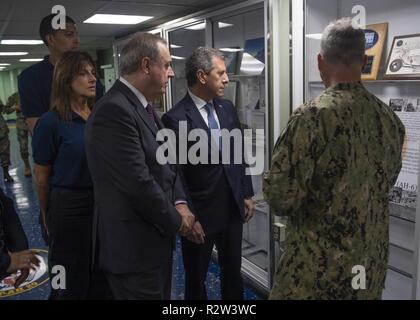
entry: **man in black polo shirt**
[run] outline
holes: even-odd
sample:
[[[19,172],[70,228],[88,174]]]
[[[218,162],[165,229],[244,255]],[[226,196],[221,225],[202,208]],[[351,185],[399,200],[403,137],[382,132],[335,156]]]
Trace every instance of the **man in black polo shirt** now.
[[[74,20],[66,15],[66,29],[54,29],[52,26],[52,21],[56,14],[50,14],[41,21],[39,32],[41,38],[49,50],[50,54],[44,57],[44,60],[29,67],[20,74],[18,81],[18,85],[22,112],[26,120],[29,129],[32,135],[37,121],[41,115],[50,109],[50,101],[52,82],[52,78],[55,64],[61,57],[65,53],[69,51],[79,51],[79,38]],[[103,96],[103,87],[97,79],[96,88],[96,100]]]

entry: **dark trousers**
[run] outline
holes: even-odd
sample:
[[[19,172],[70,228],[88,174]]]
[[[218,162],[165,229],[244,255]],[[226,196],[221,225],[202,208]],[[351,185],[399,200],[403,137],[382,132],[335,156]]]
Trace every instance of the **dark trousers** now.
[[[172,256],[166,264],[143,272],[126,274],[116,274],[108,272],[105,272],[106,277],[111,288],[113,295],[116,300],[170,300],[171,296],[172,264]]]
[[[226,227],[221,231],[214,234],[206,235],[204,244],[196,244],[182,237],[182,249],[185,272],[185,300],[207,300],[207,296],[205,282],[213,248],[215,244],[218,251],[218,262],[221,273],[221,294],[223,300],[243,300],[243,283],[241,275],[242,243],[242,222],[239,216],[232,214]]]
[[[50,240],[47,232],[44,225],[41,210],[39,213],[38,223],[39,222],[41,230],[41,234],[42,238],[43,239],[46,246],[49,246],[50,242]]]
[[[50,247],[49,248],[49,264],[50,280],[56,275],[51,272],[55,265],[64,266],[66,278],[65,289],[57,289],[52,287],[50,299],[56,299],[60,300],[69,299],[107,299],[112,298],[108,284],[103,273],[96,269],[91,271],[92,261],[92,229],[93,207],[94,200],[92,190],[74,190],[58,188],[53,188],[50,193],[49,206],[47,214],[47,225],[49,232]]]

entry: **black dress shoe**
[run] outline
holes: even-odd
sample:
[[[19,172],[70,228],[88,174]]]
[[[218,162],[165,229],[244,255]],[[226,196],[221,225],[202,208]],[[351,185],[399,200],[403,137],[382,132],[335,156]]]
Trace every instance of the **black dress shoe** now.
[[[4,177],[4,181],[6,182],[10,182],[8,183],[14,182],[14,180],[9,174],[5,174]]]

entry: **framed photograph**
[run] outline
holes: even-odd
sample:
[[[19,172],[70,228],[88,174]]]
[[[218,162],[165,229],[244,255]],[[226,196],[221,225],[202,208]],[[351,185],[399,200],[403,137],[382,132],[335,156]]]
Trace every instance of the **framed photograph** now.
[[[404,99],[400,98],[391,98],[389,104],[390,108],[395,112],[402,112],[405,103]]]
[[[244,52],[248,53],[249,54],[256,59],[263,63],[265,63],[265,39],[263,38],[257,38],[253,39],[250,39],[246,40],[244,48]]]
[[[383,53],[383,48],[386,40],[388,29],[388,23],[380,23],[378,24],[367,25],[364,30],[366,42],[365,47],[367,58],[367,63],[362,73],[362,80],[376,80],[378,77],[378,73]]]
[[[237,74],[238,69],[238,65],[239,61],[238,60],[240,52],[238,51],[223,51],[223,54],[225,58],[225,62],[228,75],[229,74]]]
[[[420,34],[412,34],[410,35],[403,35],[394,37],[392,45],[387,62],[384,78],[387,79],[420,79]]]

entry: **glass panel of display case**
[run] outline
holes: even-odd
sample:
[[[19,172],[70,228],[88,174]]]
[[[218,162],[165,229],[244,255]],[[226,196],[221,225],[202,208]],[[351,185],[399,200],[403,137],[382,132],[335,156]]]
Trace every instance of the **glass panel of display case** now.
[[[224,53],[229,79],[230,81],[226,89],[224,98],[232,101],[236,107],[240,123],[244,129],[262,129],[263,134],[255,134],[255,130],[253,130],[253,138],[245,140],[248,154],[252,149],[253,154],[266,154],[268,141],[267,129],[265,125],[266,114],[265,79],[265,41],[264,18],[264,8],[262,4],[256,7],[250,8],[239,14],[235,13],[227,17],[211,19],[212,23],[214,47]],[[252,220],[244,225],[243,244],[243,257],[254,265],[254,272],[260,272],[264,278],[268,279],[270,255],[270,222],[269,208],[263,198],[262,189],[262,174],[252,175],[252,179],[256,202],[256,213]]]
[[[184,27],[168,32],[170,50],[172,58],[172,67],[175,73],[175,77],[171,81],[171,86],[172,106],[181,100],[187,92],[187,84],[185,72],[185,61],[196,48],[200,46],[205,46],[206,41],[205,35],[206,23],[203,19],[195,24]]]

